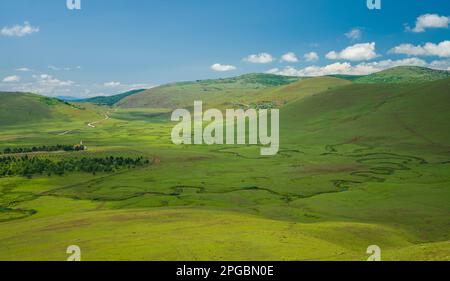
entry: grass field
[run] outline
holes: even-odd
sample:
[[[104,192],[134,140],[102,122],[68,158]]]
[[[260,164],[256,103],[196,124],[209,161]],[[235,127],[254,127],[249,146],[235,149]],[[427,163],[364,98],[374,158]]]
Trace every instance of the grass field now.
[[[450,79],[444,79],[412,85],[408,83],[370,84],[353,83],[345,78],[322,77],[293,81],[283,79],[269,82],[256,92],[253,79],[250,92],[233,89],[232,98],[214,94],[205,98],[208,104],[223,108],[231,101],[236,106],[267,101],[275,103],[281,112],[280,152],[275,157],[261,157],[259,146],[242,146],[172,145],[169,134],[175,124],[169,121],[171,108],[190,105],[192,101],[205,95],[196,96],[194,91],[179,100],[164,100],[144,109],[153,94],[144,92],[127,97],[113,108],[86,104],[49,104],[41,101],[36,108],[39,118],[15,119],[8,110],[1,124],[0,149],[48,144],[76,144],[82,141],[89,149],[81,152],[57,153],[39,153],[40,157],[55,159],[63,157],[98,156],[141,156],[152,159],[152,165],[110,173],[68,173],[63,176],[34,175],[31,179],[15,176],[0,178],[0,260],[66,260],[66,247],[73,244],[81,247],[83,260],[367,260],[366,248],[370,245],[380,245],[383,260],[450,260],[450,135],[448,128],[450,101]],[[14,99],[16,104],[24,104],[29,99],[35,100],[36,96],[19,96],[0,94],[0,99]],[[200,82],[180,87],[197,87]],[[87,125],[95,121],[95,128]]]

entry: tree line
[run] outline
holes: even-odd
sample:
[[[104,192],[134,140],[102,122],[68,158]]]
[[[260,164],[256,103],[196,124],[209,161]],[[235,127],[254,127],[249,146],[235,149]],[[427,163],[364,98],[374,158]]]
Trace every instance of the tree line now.
[[[45,146],[47,145],[40,146],[36,146],[25,148],[16,148],[18,147],[12,148],[5,148],[3,151],[4,154],[17,154],[22,153],[43,152],[67,151],[65,152],[73,151],[82,151],[86,149],[87,148],[83,145],[66,145],[56,144],[58,145]]]
[[[122,169],[129,169],[147,165],[151,162],[150,161],[141,157],[136,158],[124,157],[115,157],[111,156],[103,158],[93,158],[87,157],[67,159],[57,160],[52,160],[47,158],[35,157],[30,157],[26,155],[19,157],[8,156],[0,157],[0,177],[20,175],[30,178],[34,175],[62,175],[67,172],[83,172],[95,174],[101,172],[110,173],[118,171]]]

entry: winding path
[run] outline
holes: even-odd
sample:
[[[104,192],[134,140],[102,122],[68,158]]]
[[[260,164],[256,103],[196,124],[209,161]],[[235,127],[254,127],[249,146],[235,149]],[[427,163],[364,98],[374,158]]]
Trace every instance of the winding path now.
[[[96,128],[95,124],[97,124],[107,120],[110,118],[107,114],[105,114],[105,118],[102,120],[94,122],[88,123],[88,126],[92,128]]]
[[[58,135],[58,136],[62,136],[67,134],[71,132],[72,132],[72,130],[68,130],[68,131],[63,132],[59,134]]]

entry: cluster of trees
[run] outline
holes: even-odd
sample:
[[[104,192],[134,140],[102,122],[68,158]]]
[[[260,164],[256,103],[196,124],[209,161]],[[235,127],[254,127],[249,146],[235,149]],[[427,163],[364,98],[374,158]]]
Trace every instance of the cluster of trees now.
[[[141,166],[148,165],[150,162],[142,157],[135,158],[113,157],[113,156],[102,158],[91,158],[87,157],[68,159],[53,161],[47,158],[30,157],[26,155],[21,157],[16,157],[10,156],[4,157],[0,157],[0,177],[18,175],[30,178],[35,174],[52,176],[50,175],[62,175],[67,172],[73,172],[77,171],[91,173],[95,175],[98,172],[104,172],[108,173],[127,168],[135,168]]]
[[[4,154],[16,154],[22,153],[43,152],[47,152],[64,151],[68,152],[69,151],[81,151],[86,149],[87,148],[83,145],[64,145],[56,144],[58,145],[46,146],[47,145],[41,146],[34,146],[30,148],[5,148],[3,151]]]

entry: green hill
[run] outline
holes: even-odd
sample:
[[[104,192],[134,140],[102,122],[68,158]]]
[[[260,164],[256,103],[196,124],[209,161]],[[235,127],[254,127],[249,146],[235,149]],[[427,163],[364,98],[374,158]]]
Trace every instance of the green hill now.
[[[129,96],[145,91],[145,89],[135,89],[137,90],[132,90],[127,92],[111,96],[101,96],[90,98],[78,100],[76,101],[84,103],[85,102],[92,103],[100,105],[106,105],[111,106],[115,104],[121,100]]]
[[[301,79],[297,77],[291,77],[268,74],[248,74],[241,76],[232,78],[209,80],[200,80],[192,82],[184,82],[168,84],[145,91],[125,98],[117,103],[118,106],[124,108],[137,108],[141,107],[154,108],[175,108],[192,106],[195,100],[202,100],[205,104],[217,106],[229,104],[237,104],[241,103],[243,98],[259,91],[293,83]]]
[[[300,163],[296,171],[301,174],[308,170],[313,174],[310,182],[304,175],[298,182],[315,190],[321,188],[320,179],[328,178],[331,174],[336,173],[333,179],[334,187],[344,192],[325,194],[290,204],[309,210],[314,210],[321,214],[344,217],[346,221],[360,220],[366,222],[371,221],[403,228],[407,233],[421,233],[418,237],[424,241],[448,241],[448,226],[444,226],[448,218],[448,204],[444,202],[450,198],[449,179],[449,171],[450,131],[447,126],[450,116],[450,78],[435,81],[418,84],[352,84],[314,95],[287,105],[280,112],[280,139],[284,147],[298,147],[306,151],[314,151],[316,155],[311,163]],[[411,254],[415,259],[417,253]]]
[[[430,82],[450,77],[450,72],[420,67],[408,66],[401,66],[365,76],[333,75],[324,77],[308,78],[292,77],[269,74],[250,74],[232,78],[208,80],[200,80],[192,82],[183,82],[164,85],[127,96],[117,102],[116,105],[123,108],[166,108],[171,109],[192,106],[194,100],[202,100],[207,107],[245,107],[250,106],[263,107],[280,106],[306,95],[323,91],[335,86],[339,86],[350,83],[379,84],[401,84]]]
[[[314,78],[306,78],[290,84],[278,87],[271,88],[248,94],[248,95],[240,97],[240,101],[246,105],[271,104],[279,107],[295,100],[300,99],[341,86],[351,84],[350,81],[343,79],[331,77],[316,77]]]
[[[30,94],[16,93],[8,93],[2,92],[0,95],[0,126],[7,125],[13,125],[19,123],[25,122],[28,120],[32,119],[36,121],[51,117],[51,107],[56,101],[49,99]]]
[[[352,79],[357,83],[417,83],[433,81],[450,77],[450,72],[448,71],[429,69],[430,68],[411,66],[400,66],[393,68],[389,69],[369,75]]]
[[[80,119],[90,120],[90,118],[99,118],[93,112],[85,108],[78,107],[55,98],[51,98],[28,93],[10,92],[0,92],[0,127],[19,125],[23,125],[48,121],[53,121],[61,122],[72,121]]]
[[[374,145],[382,143],[386,145],[430,145],[436,148],[448,146],[450,142],[450,132],[447,127],[450,116],[450,78],[431,82],[410,85],[404,84],[353,84],[337,88],[287,105],[282,112],[282,125],[287,138],[291,138],[294,142],[299,139],[303,141],[308,140],[315,143],[323,141],[329,143],[359,142]]]

